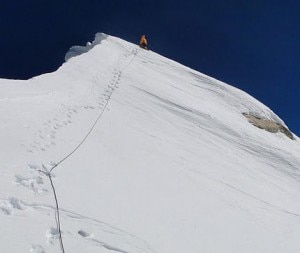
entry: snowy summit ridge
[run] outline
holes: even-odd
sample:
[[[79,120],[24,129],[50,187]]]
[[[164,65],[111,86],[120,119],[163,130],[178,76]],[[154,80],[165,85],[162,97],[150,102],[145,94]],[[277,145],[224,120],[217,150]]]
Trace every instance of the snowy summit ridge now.
[[[264,130],[263,124],[273,124],[289,131],[283,121],[267,107],[246,93],[242,91],[150,51],[146,51],[133,44],[112,36],[97,34],[94,42],[85,47],[75,46],[66,54],[66,61],[57,71],[24,81],[0,79],[0,163],[0,252],[62,253],[54,196],[51,179],[57,195],[62,238],[65,252],[177,253],[222,252],[238,253],[299,252],[300,216],[300,151],[299,138],[291,133],[292,140],[279,130],[272,133]]]
[[[97,45],[99,45],[101,42],[102,41],[108,38],[108,35],[107,35],[103,33],[97,33],[93,42],[88,42],[87,41],[86,46],[75,46],[71,47],[69,51],[67,52],[65,57],[65,61],[68,61],[70,58],[78,56],[84,53],[86,53],[91,50],[91,49]]]

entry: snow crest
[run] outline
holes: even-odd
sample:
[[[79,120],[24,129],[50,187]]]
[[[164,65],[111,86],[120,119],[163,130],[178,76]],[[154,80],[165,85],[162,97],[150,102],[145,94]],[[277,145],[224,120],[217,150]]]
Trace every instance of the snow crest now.
[[[72,58],[88,52],[89,51],[97,45],[101,44],[102,41],[107,39],[108,35],[107,35],[103,33],[97,33],[93,42],[88,42],[87,41],[86,46],[72,46],[66,54],[65,56],[65,60],[66,62],[70,59]]]
[[[55,72],[24,81],[0,80],[0,247],[0,252],[60,253],[60,231],[66,252],[174,253],[222,252],[227,253],[266,253],[299,252],[300,216],[300,144],[297,136],[292,140],[279,131],[273,134],[249,124],[243,113],[285,124],[273,111],[246,93],[217,80],[150,51],[142,50],[138,46],[106,34],[97,34],[93,42],[84,47],[72,47],[66,56],[67,62]],[[57,228],[57,216],[52,184],[58,197],[61,231]]]

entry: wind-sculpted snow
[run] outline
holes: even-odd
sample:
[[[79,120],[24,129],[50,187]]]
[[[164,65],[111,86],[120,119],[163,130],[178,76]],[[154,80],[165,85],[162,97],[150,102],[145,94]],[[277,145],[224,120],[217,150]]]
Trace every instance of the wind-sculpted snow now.
[[[81,54],[86,53],[92,49],[94,47],[99,44],[108,37],[106,36],[108,35],[101,33],[97,33],[93,42],[91,43],[89,42],[85,45],[87,46],[72,46],[66,54],[65,57],[65,61],[68,61],[70,58],[81,55]]]
[[[84,47],[73,47],[66,56],[67,60],[56,72],[39,76],[26,81],[0,79],[0,225],[0,252],[60,253],[60,231],[65,252],[80,253],[112,252],[121,253],[197,253],[201,252],[260,253],[298,253],[300,249],[299,237],[300,231],[300,151],[299,138],[290,139],[281,132],[271,133],[257,128],[248,122],[243,113],[275,122],[287,128],[283,121],[270,109],[244,92],[159,55],[117,38],[97,33],[95,41]],[[61,232],[58,226],[54,189],[58,200]]]

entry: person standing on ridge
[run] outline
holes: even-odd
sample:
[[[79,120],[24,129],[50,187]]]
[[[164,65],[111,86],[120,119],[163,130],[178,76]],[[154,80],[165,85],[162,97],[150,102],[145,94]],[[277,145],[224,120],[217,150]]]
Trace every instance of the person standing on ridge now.
[[[144,49],[148,49],[147,46],[147,40],[145,36],[146,35],[142,35],[140,39],[140,47]]]

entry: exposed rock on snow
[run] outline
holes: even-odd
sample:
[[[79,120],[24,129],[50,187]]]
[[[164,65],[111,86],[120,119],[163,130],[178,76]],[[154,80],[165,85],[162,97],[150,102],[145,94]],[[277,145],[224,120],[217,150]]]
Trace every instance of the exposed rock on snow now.
[[[289,138],[293,140],[294,140],[293,134],[289,131],[286,127],[279,123],[268,119],[260,118],[260,117],[245,113],[242,114],[248,119],[249,123],[250,123],[259,128],[267,131],[272,133],[276,133],[280,132],[283,133]]]

